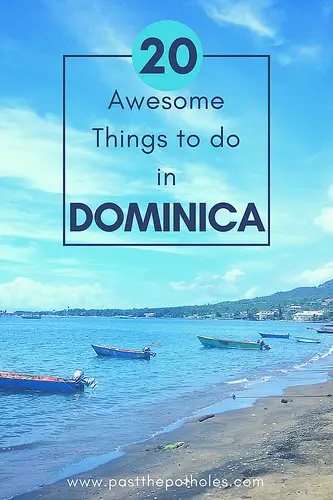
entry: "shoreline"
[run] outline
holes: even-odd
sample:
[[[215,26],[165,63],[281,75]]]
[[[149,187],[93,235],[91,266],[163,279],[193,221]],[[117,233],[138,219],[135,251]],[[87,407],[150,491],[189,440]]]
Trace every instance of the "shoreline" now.
[[[278,395],[261,397],[247,407],[227,410],[199,423],[199,417],[186,418],[183,424],[172,430],[164,431],[145,441],[125,447],[123,455],[87,471],[39,488],[13,497],[18,500],[55,499],[64,498],[70,500],[104,498],[124,499],[132,497],[147,498],[188,498],[211,494],[217,494],[223,490],[223,495],[232,495],[236,488],[227,488],[228,492],[222,488],[202,487],[178,487],[166,491],[157,486],[144,486],[141,482],[134,487],[125,485],[110,488],[110,481],[126,480],[144,476],[151,481],[158,478],[163,481],[188,477],[219,478],[227,479],[228,484],[234,480],[230,471],[234,473],[241,468],[237,463],[245,465],[247,456],[253,454],[253,449],[258,454],[268,435],[274,434],[272,442],[283,439],[283,431],[289,428],[309,412],[318,409],[328,411],[333,405],[333,399],[324,395],[333,393],[333,379],[321,383],[291,386]],[[88,487],[68,487],[68,478],[85,479],[93,478],[101,481],[100,486],[95,488],[91,483]],[[159,446],[178,441],[184,441],[185,445],[173,451],[155,451]],[[267,476],[272,467],[267,466],[257,470]],[[294,400],[284,404],[280,398],[284,397]],[[242,493],[247,493],[242,486]]]
[[[270,322],[277,323],[289,323],[302,324],[306,325],[309,324],[317,326],[323,325],[328,326],[332,323],[332,319],[326,320],[295,320],[292,318],[275,319],[271,318],[267,320],[255,320],[246,318],[220,317],[198,316],[199,317],[185,316],[181,317],[175,316],[156,316],[152,317],[140,316],[132,316],[128,315],[122,316],[112,315],[62,315],[44,314],[40,310],[33,313],[28,312],[23,314],[40,314],[42,319],[49,318],[64,319],[72,318],[87,319],[91,318],[96,319],[96,318],[111,319],[122,319],[145,320],[185,320],[232,321],[240,322],[241,321],[262,324]],[[22,314],[13,314],[0,313],[0,317],[4,316],[8,318],[22,318]],[[189,306],[180,306],[184,308]]]
[[[128,451],[132,444],[146,442],[152,436],[170,431],[198,412],[220,413],[227,410],[251,405],[258,398],[279,393],[288,385],[322,382],[327,379],[327,373],[330,363],[329,359],[333,349],[331,339],[328,335],[321,346],[300,346],[293,342],[276,342],[276,348],[268,353],[255,355],[233,350],[224,356],[217,350],[196,349],[192,339],[193,325],[183,329],[188,334],[185,338],[193,356],[189,360],[182,350],[173,365],[174,356],[168,356],[167,351],[178,346],[179,321],[172,327],[167,338],[156,337],[159,325],[152,327],[149,340],[160,341],[163,347],[160,355],[151,364],[118,363],[109,364],[101,359],[91,356],[90,347],[81,342],[83,325],[88,330],[83,320],[74,331],[80,341],[73,369],[85,358],[85,371],[100,377],[101,389],[76,398],[49,397],[9,396],[5,401],[28,399],[30,414],[24,408],[16,413],[24,418],[27,413],[39,420],[37,408],[46,414],[40,428],[47,439],[40,440],[39,426],[30,417],[28,433],[17,439],[4,442],[14,447],[5,456],[0,492],[0,499],[13,497],[56,482],[70,476],[86,473],[122,455],[115,450]],[[120,379],[122,370],[127,374],[126,385],[130,391],[124,391],[119,399],[118,388],[123,384],[109,384],[110,378]],[[246,388],[246,397],[250,391],[252,398],[232,400],[231,396],[234,391],[241,392]],[[130,330],[128,337],[137,338],[138,333],[135,325],[122,327],[119,320],[120,330]],[[47,363],[53,370],[55,366],[63,366],[63,356],[59,354],[57,361]],[[11,428],[11,413],[8,409],[5,420]],[[59,347],[63,342],[63,333],[59,331]],[[182,388],[177,376],[178,370],[184,384]],[[54,413],[53,398],[60,411]],[[14,427],[14,432],[18,432],[20,428],[19,421]],[[72,408],[81,418],[73,418]],[[109,328],[98,323],[102,332]],[[205,328],[217,329],[206,322]],[[65,328],[72,331],[69,321]],[[148,374],[154,375],[154,379],[150,381]],[[146,343],[147,334],[145,330],[143,336]],[[254,326],[249,332],[257,333]],[[166,358],[171,364],[165,363]]]

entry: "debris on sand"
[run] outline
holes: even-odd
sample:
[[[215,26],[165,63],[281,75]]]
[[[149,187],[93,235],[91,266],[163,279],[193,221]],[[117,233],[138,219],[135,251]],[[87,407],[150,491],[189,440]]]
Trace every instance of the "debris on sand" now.
[[[199,418],[199,422],[202,422],[208,419],[215,417],[215,414],[207,414],[209,415],[205,415]]]
[[[158,445],[156,449],[155,447],[155,451],[168,451],[172,450],[177,449],[184,446],[185,444],[185,442],[176,442],[174,443],[169,443],[165,445]]]

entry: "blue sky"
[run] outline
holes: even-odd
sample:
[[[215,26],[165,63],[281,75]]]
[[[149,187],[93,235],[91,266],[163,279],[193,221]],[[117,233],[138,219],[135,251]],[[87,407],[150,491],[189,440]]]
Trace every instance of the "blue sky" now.
[[[212,0],[175,2],[130,1],[80,0],[41,1],[3,0],[0,9],[0,53],[2,64],[0,83],[0,308],[125,307],[157,306],[214,302],[261,295],[302,285],[315,285],[333,277],[332,239],[333,231],[332,115],[333,1]],[[185,23],[197,33],[205,53],[270,53],[272,58],[272,247],[166,247],[126,248],[62,247],[61,142],[61,66],[63,53],[130,53],[135,37],[147,24],[164,19],[174,19]],[[221,114],[155,113],[143,113],[134,117],[127,113],[107,112],[107,102],[116,87],[123,95],[157,95],[139,80],[128,61],[72,61],[68,62],[68,201],[84,201],[95,206],[104,201],[114,201],[125,207],[129,201],[208,201],[234,201],[240,206],[254,199],[265,213],[265,136],[263,67],[259,63],[233,62],[217,65],[205,62],[198,78],[176,95],[222,95],[227,103]],[[204,149],[182,153],[175,148],[146,157],[133,151],[97,150],[92,145],[90,127],[111,124],[116,129],[172,134],[181,127],[206,138],[220,122],[244,140],[245,147],[220,155]],[[157,167],[176,170],[179,181],[174,188],[157,192],[154,174]],[[201,241],[223,242],[227,236],[210,232]],[[110,236],[89,232],[78,237],[106,240]],[[156,235],[148,234],[145,241],[156,241]],[[182,233],[182,241],[190,241],[192,236]],[[123,242],[124,233],[111,236]]]

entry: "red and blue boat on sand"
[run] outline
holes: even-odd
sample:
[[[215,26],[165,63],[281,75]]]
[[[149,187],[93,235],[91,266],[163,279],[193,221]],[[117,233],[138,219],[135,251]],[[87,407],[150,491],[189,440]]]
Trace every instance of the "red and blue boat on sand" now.
[[[72,379],[52,376],[46,376],[26,374],[16,373],[0,372],[0,391],[33,391],[55,393],[70,393],[84,391],[85,386],[93,388],[97,385],[96,379],[85,377],[83,371],[77,370]]]
[[[91,345],[95,351],[98,356],[108,356],[126,359],[137,359],[150,360],[150,358],[156,356],[156,353],[152,352],[149,347],[146,347],[140,351],[141,350],[135,350],[123,349],[110,346],[103,346],[92,344]]]

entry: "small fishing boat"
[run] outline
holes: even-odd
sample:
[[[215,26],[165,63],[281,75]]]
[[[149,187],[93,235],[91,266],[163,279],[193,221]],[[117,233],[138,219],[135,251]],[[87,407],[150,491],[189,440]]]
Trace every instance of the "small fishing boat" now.
[[[96,379],[85,377],[82,371],[78,370],[74,374],[73,378],[64,378],[52,376],[48,376],[14,373],[0,372],[0,391],[39,391],[53,393],[64,392],[69,393],[73,392],[84,391],[85,386],[93,388],[96,387],[97,383]]]
[[[318,339],[305,338],[295,337],[297,342],[304,343],[312,343],[319,344],[322,342]]]
[[[156,353],[152,352],[149,347],[146,347],[140,351],[141,350],[131,350],[118,348],[110,346],[103,346],[92,344],[91,345],[95,351],[98,356],[109,356],[127,359],[139,359],[150,360],[150,358],[156,356]]]
[[[318,329],[317,328],[317,333],[322,333],[333,334],[333,328],[329,327],[322,327]]]
[[[24,319],[41,319],[41,315],[37,314],[25,314],[27,315],[22,315],[21,318]]]
[[[266,338],[276,338],[285,339],[289,339],[290,335],[289,333],[284,334],[266,333],[259,333],[261,337]]]
[[[251,342],[246,340],[242,341],[234,340],[230,340],[213,338],[202,336],[198,336],[199,341],[202,343],[204,347],[212,348],[233,349],[259,350],[261,350],[261,343],[257,342]],[[270,345],[269,347],[266,343],[264,346],[266,349],[270,349]]]

